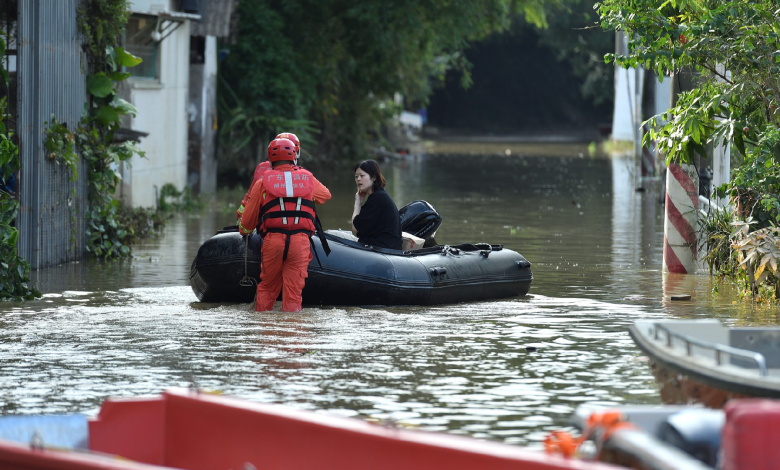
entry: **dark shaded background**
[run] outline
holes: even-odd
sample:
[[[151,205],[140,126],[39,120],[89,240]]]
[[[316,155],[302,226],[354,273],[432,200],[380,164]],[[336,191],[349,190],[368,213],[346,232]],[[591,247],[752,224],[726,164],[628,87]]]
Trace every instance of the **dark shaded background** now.
[[[596,28],[587,29],[588,22],[570,14],[558,18],[552,17],[550,28],[540,31],[520,23],[507,33],[492,36],[474,45],[466,51],[466,57],[473,65],[472,71],[473,85],[465,90],[461,84],[461,74],[452,72],[447,75],[444,86],[437,90],[431,98],[428,108],[429,124],[445,132],[480,134],[574,134],[597,135],[599,125],[610,125],[613,102],[612,65],[604,64],[603,55],[613,49],[613,33],[606,33]]]

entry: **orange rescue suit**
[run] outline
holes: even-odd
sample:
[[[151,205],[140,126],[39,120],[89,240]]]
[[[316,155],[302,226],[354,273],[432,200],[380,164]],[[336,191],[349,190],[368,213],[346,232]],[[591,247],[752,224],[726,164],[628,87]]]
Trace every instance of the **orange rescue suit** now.
[[[236,210],[236,220],[240,219],[245,208],[248,202],[252,188],[255,183],[260,180],[265,172],[266,171],[271,168],[271,161],[264,161],[257,165],[253,176],[253,180],[243,199],[242,199],[240,207]]]
[[[253,185],[248,202],[239,223],[240,233],[245,236],[258,226],[263,236],[260,282],[257,287],[256,305],[255,310],[259,312],[272,310],[275,301],[281,289],[283,301],[281,310],[291,312],[302,310],[302,299],[301,295],[308,273],[308,265],[312,258],[309,237],[314,230],[313,221],[306,216],[313,208],[304,203],[304,195],[311,197],[310,202],[322,204],[331,198],[330,191],[309,172],[285,163],[265,172],[260,180]],[[292,195],[288,197],[288,182],[293,183]],[[298,205],[298,197],[302,198],[300,211],[296,210]],[[283,198],[284,210],[281,209],[279,197]],[[295,175],[300,176],[296,181]]]

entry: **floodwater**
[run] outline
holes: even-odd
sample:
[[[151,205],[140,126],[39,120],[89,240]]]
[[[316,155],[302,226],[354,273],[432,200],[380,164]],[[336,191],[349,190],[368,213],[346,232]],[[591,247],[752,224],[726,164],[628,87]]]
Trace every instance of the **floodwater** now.
[[[417,198],[431,202],[445,218],[436,240],[441,243],[490,242],[518,251],[533,263],[534,281],[527,297],[433,307],[307,308],[301,313],[254,313],[247,304],[200,304],[187,284],[190,264],[201,243],[230,221],[237,202],[222,202],[200,215],[179,215],[169,222],[163,235],[136,248],[134,260],[104,264],[85,261],[43,270],[34,276],[45,297],[33,302],[0,304],[0,410],[4,415],[94,411],[106,397],[155,394],[170,386],[195,386],[255,400],[423,429],[538,447],[548,431],[565,427],[578,404],[623,405],[661,402],[646,361],[628,336],[627,327],[638,318],[718,317],[731,324],[777,324],[777,308],[755,308],[737,298],[730,284],[718,284],[708,276],[666,276],[661,273],[663,210],[649,180],[646,193],[632,191],[629,160],[588,155],[586,145],[494,145],[434,145],[427,157],[383,164],[389,192],[399,207]],[[348,229],[355,189],[351,172],[317,174],[335,195],[319,212],[326,228]],[[672,293],[691,293],[691,302],[666,301]]]

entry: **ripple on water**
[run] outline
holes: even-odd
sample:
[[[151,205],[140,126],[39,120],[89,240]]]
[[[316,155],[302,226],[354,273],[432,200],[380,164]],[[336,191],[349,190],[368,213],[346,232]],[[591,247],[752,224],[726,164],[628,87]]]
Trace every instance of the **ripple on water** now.
[[[389,181],[387,188],[399,207],[420,197],[433,203],[445,220],[436,240],[450,244],[486,241],[517,250],[533,263],[535,280],[528,297],[498,301],[429,307],[359,308],[308,308],[300,314],[256,314],[245,304],[202,304],[187,286],[190,264],[199,246],[219,228],[230,223],[230,216],[217,211],[195,218],[179,216],[169,221],[163,235],[135,248],[136,259],[110,263],[76,262],[32,273],[45,297],[37,301],[0,303],[0,410],[25,414],[96,410],[105,397],[155,394],[169,386],[194,386],[219,390],[256,401],[282,403],[300,408],[520,444],[538,445],[548,431],[565,426],[576,406],[585,403],[603,406],[660,402],[647,363],[627,335],[627,326],[639,318],[714,317],[742,325],[778,323],[780,309],[740,302],[733,286],[702,276],[677,277],[661,274],[663,213],[652,192],[636,193],[625,182],[619,160],[573,158],[551,151],[518,151],[497,166],[492,156],[445,155],[384,165]],[[327,228],[341,227],[355,198],[350,174],[322,175],[334,198],[317,211]],[[668,302],[670,292],[691,293],[692,302]]]
[[[591,299],[559,299],[538,295],[514,300],[424,308],[339,308],[307,309],[297,314],[251,312],[246,304],[216,305],[208,309],[190,307],[194,297],[189,287],[128,288],[109,293],[82,292],[83,303],[67,303],[67,297],[49,297],[56,305],[55,309],[39,302],[34,316],[3,315],[4,328],[0,334],[2,408],[5,413],[50,413],[96,408],[104,398],[158,393],[166,387],[196,385],[260,401],[274,402],[379,420],[387,420],[424,429],[465,433],[507,442],[538,443],[538,429],[566,425],[573,408],[580,403],[618,404],[630,397],[632,402],[657,402],[654,386],[643,362],[632,360],[637,354],[622,324],[642,314],[641,310]],[[538,348],[534,353],[525,349],[531,343]]]

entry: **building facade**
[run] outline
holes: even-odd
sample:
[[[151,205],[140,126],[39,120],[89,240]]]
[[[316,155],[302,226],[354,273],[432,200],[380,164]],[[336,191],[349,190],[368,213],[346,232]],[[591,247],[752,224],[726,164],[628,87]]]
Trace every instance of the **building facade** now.
[[[190,38],[191,22],[201,20],[197,8],[184,11],[179,9],[189,2],[170,0],[131,0],[131,13],[126,32],[125,43],[126,49],[144,60],[142,64],[128,71],[134,74],[128,80],[123,93],[138,110],[137,116],[129,120],[129,128],[149,134],[141,140],[139,145],[145,154],[144,158],[134,156],[129,166],[120,169],[122,180],[120,195],[124,202],[133,207],[156,207],[162,187],[169,183],[181,190],[187,183]]]

